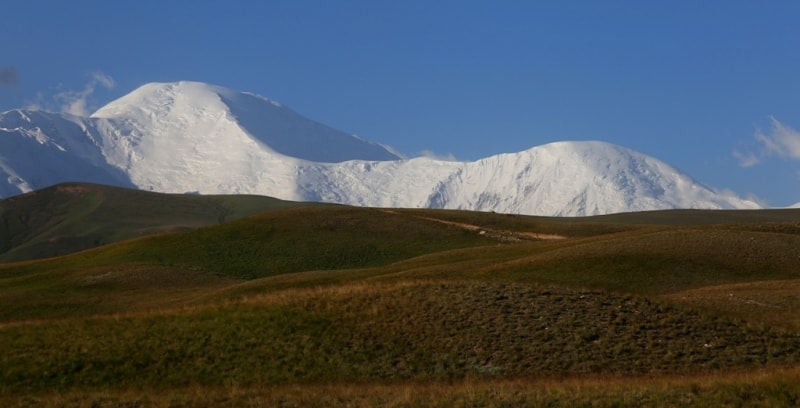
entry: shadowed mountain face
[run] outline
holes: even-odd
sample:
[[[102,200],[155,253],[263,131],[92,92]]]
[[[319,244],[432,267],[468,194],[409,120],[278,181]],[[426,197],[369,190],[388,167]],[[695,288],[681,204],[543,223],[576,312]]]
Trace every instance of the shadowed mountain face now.
[[[66,181],[90,181],[161,192],[215,194],[257,194],[297,201],[320,201],[364,206],[461,209],[525,214],[577,216],[671,208],[703,208],[724,209],[759,208],[756,203],[706,187],[665,163],[632,150],[602,142],[557,142],[516,153],[502,154],[471,162],[443,161],[425,158],[403,159],[378,144],[339,131],[303,117],[280,104],[263,97],[196,82],[148,83],[85,118],[42,112],[12,111],[0,115],[0,196],[8,196]]]
[[[101,143],[96,142],[101,138],[91,120],[70,115],[36,111],[13,110],[0,114],[0,197],[6,197],[44,187],[60,182],[73,180],[135,188],[125,170],[109,165],[106,161]]]

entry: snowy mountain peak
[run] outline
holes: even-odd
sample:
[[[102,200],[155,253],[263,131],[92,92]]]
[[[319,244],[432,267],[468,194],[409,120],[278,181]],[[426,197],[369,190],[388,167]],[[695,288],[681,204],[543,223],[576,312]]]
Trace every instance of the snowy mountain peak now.
[[[164,192],[235,193],[260,194],[290,200],[331,202],[374,207],[426,207],[476,210],[526,214],[573,216],[672,208],[758,208],[758,204],[730,195],[716,192],[661,161],[626,148],[602,142],[556,142],[515,153],[500,154],[472,162],[443,161],[422,157],[405,160],[379,145],[310,120],[268,98],[208,84],[189,81],[147,84],[99,109],[88,118],[45,112],[11,111],[0,114],[0,198],[66,181],[88,181]]]
[[[176,105],[187,104],[194,107],[202,107],[208,105],[209,108],[223,109],[219,99],[219,94],[227,92],[232,95],[233,91],[207,84],[196,82],[183,81],[171,83],[149,83],[142,86],[97,110],[91,117],[96,118],[109,118],[124,117],[143,112],[167,115]]]
[[[183,81],[172,83],[153,83],[147,84],[95,111],[93,118],[113,120],[138,128],[158,128],[161,135],[174,138],[190,136],[194,140],[210,137],[208,133],[194,125],[190,130],[189,125],[198,123],[221,126],[221,122],[226,122],[263,146],[285,156],[311,161],[324,162],[340,162],[350,160],[394,160],[399,158],[382,146],[334,129],[301,116],[279,103],[259,95],[234,91],[226,88],[198,82]]]
[[[422,158],[405,161],[369,163],[353,162],[330,168],[315,169],[302,174],[299,185],[312,185],[315,189],[301,192],[304,199],[374,206],[448,208],[527,214],[567,216],[581,216],[620,212],[678,208],[759,208],[758,204],[732,196],[720,194],[696,182],[690,177],[661,161],[626,148],[602,142],[558,142],[532,148],[522,152],[496,155],[473,162],[448,162]],[[305,177],[321,178],[322,182],[313,183]]]
[[[509,160],[515,162],[519,178],[516,183],[505,188],[536,190],[545,199],[538,203],[524,202],[515,203],[524,213],[533,207],[540,209],[548,208],[545,212],[562,215],[592,215],[612,212],[637,211],[674,208],[760,208],[757,203],[731,196],[723,195],[700,183],[684,173],[660,160],[621,146],[599,141],[566,141],[542,145],[520,153],[510,155]]]

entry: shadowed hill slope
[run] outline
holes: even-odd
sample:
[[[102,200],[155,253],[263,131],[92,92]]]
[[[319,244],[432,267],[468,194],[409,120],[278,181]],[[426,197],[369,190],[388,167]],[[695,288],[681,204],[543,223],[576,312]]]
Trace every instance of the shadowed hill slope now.
[[[162,232],[194,228],[233,220],[265,210],[301,205],[268,197],[254,196],[207,196],[176,194],[164,194],[85,183],[65,183],[22,195],[0,200],[0,263],[61,255],[131,238]]]

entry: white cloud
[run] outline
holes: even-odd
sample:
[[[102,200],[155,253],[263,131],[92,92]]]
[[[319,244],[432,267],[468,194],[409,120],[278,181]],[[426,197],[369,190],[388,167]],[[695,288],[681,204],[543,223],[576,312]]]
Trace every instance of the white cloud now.
[[[740,167],[747,168],[754,166],[760,162],[759,157],[755,154],[750,152],[746,153],[742,153],[738,151],[734,150],[733,155],[738,161]]]
[[[764,158],[775,155],[794,160],[800,160],[800,132],[782,123],[773,117],[770,117],[771,128],[767,131],[759,129],[756,130],[754,137],[760,146],[755,151],[746,151],[734,150],[732,153],[733,157],[737,160],[740,167],[747,168],[752,167],[762,162]]]
[[[101,72],[97,71],[92,74],[93,81],[100,84],[107,89],[113,89],[116,84],[112,77]]]
[[[738,199],[744,198],[746,200],[750,201],[763,208],[768,208],[769,206],[768,202],[765,200],[752,193],[750,193],[743,197],[734,191],[729,189],[719,189],[715,190],[717,194],[728,197]]]
[[[61,104],[60,111],[63,113],[67,113],[79,116],[88,116],[89,114],[87,107],[87,98],[95,90],[86,88],[82,91],[65,91],[55,95],[55,99]]]
[[[36,111],[45,109],[44,104],[45,98],[43,92],[37,92],[35,100],[33,101],[26,100],[23,109],[28,110],[32,110]]]
[[[115,85],[113,78],[99,71],[92,73],[92,80],[87,84],[82,91],[64,91],[57,94],[53,97],[60,106],[60,111],[78,116],[88,116],[90,113],[88,109],[88,99],[95,91],[98,85],[111,90]]]
[[[448,161],[453,162],[458,161],[454,155],[450,153],[443,155],[437,154],[429,150],[425,150],[420,152],[420,156],[441,161]]]
[[[792,159],[800,160],[800,132],[797,131],[783,124],[773,117],[771,117],[772,128],[768,133],[758,130],[755,136],[756,140],[762,143],[769,153]]]

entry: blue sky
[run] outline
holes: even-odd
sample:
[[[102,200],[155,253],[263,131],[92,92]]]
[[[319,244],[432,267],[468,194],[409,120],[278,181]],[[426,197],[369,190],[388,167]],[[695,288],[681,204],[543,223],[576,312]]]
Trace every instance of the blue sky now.
[[[601,140],[626,146],[664,160],[712,187],[755,196],[779,207],[800,201],[800,2],[794,1],[415,1],[134,1],[67,1],[6,0],[0,7],[0,111],[22,107],[89,112],[145,83],[184,80],[201,81],[267,96],[310,118],[394,148],[409,156],[427,153],[467,161],[559,140]]]

